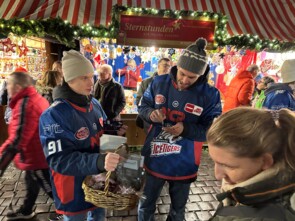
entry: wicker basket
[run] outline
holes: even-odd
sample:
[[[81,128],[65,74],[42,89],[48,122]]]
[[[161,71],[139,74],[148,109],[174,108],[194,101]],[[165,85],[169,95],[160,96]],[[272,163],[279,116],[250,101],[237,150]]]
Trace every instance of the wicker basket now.
[[[111,171],[107,172],[105,183],[105,187],[104,191],[98,190],[96,190],[88,186],[87,185],[89,179],[91,179],[91,176],[87,176],[83,182],[82,187],[84,191],[85,197],[85,201],[89,202],[98,207],[104,208],[112,210],[131,210],[137,205],[139,198],[136,194],[116,194],[108,191],[109,187],[109,181],[111,173]],[[116,150],[116,152],[120,149],[122,145]]]

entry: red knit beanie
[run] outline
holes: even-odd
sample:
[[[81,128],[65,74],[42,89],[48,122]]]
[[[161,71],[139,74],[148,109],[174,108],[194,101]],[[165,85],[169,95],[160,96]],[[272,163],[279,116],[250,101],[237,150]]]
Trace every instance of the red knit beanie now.
[[[14,72],[22,72],[27,73],[28,72],[25,68],[21,67],[16,67],[18,68],[15,68]]]

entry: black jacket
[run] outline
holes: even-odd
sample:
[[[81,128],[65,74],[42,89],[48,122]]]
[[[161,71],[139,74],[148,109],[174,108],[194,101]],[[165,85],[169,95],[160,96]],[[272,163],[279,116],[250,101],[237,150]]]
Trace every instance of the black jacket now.
[[[259,176],[263,178],[245,186],[235,187],[227,191],[217,195],[217,199],[222,202],[214,215],[209,221],[294,221],[295,219],[295,178],[294,171],[285,169],[281,169],[274,173],[267,173],[269,174],[266,178],[263,172]],[[223,205],[225,201],[227,205]]]
[[[125,106],[126,103],[124,91],[123,86],[118,83],[112,79],[108,86],[107,86],[104,91],[102,99],[101,96],[101,91],[102,87],[98,80],[94,87],[94,91],[93,96],[98,100],[99,100],[101,105],[107,116],[107,118],[111,120],[118,116]]]

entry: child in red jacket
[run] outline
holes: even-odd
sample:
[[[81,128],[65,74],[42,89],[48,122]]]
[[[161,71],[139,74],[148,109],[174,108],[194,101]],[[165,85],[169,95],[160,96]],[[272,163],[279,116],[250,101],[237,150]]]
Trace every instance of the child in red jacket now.
[[[140,70],[144,67],[143,63],[138,66],[137,67],[136,63],[134,59],[129,59],[127,63],[127,66],[122,69],[119,69],[115,72],[120,76],[126,75],[125,76],[125,78],[123,86],[125,89],[136,90],[137,90],[137,82],[139,78],[140,74]]]

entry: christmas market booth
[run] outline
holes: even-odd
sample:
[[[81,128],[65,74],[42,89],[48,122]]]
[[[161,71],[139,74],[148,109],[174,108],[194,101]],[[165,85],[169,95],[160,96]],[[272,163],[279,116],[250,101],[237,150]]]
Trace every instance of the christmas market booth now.
[[[163,1],[157,0],[153,1],[149,0],[136,1],[126,0],[111,1],[105,0],[81,0],[67,1],[53,0],[25,1],[18,0],[14,1],[0,1],[0,29],[4,40],[12,32],[17,36],[52,37],[60,43],[70,47],[76,47],[76,41],[79,40],[80,51],[92,62],[96,71],[103,62],[112,65],[114,70],[113,77],[123,85],[125,78],[115,73],[120,69],[124,68],[129,59],[134,59],[140,70],[140,76],[137,83],[150,76],[156,71],[158,60],[162,57],[169,57],[175,65],[183,49],[200,37],[206,38],[208,43],[207,50],[210,61],[210,68],[209,83],[217,87],[223,95],[227,85],[238,70],[246,67],[250,64],[255,63],[261,66],[261,76],[269,74],[280,80],[280,66],[283,61],[293,56],[295,48],[295,20],[295,6],[293,2],[289,1],[231,1],[222,0],[218,1],[176,0]],[[129,145],[142,145],[145,136],[141,130],[135,126],[135,119],[137,115],[137,108],[134,102],[136,98],[136,90],[126,91],[127,105],[120,118],[128,125],[130,129],[127,135]]]

